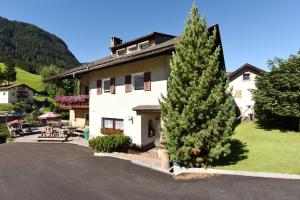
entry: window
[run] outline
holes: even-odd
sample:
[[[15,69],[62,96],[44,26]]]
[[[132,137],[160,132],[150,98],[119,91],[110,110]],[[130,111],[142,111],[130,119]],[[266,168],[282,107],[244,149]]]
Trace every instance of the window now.
[[[144,90],[144,75],[135,75],[134,78],[134,89],[137,90]]]
[[[142,50],[147,48],[150,47],[150,42],[148,41],[146,41],[139,44],[139,50]]]
[[[243,73],[243,80],[250,80],[250,74],[249,73],[245,73],[244,75]]]
[[[138,49],[136,44],[128,47],[127,46],[127,51],[128,53],[132,53],[133,52],[138,50],[136,49]]]
[[[240,90],[236,90],[235,93],[235,98],[242,98],[242,91]]]
[[[110,79],[107,79],[103,81],[103,88],[105,93],[109,93],[110,91]]]
[[[123,119],[106,118],[105,118],[103,118],[103,128],[115,129],[124,130],[124,123]]]
[[[120,49],[116,51],[117,55],[120,56],[125,55],[126,51],[126,49],[124,48],[122,49]]]

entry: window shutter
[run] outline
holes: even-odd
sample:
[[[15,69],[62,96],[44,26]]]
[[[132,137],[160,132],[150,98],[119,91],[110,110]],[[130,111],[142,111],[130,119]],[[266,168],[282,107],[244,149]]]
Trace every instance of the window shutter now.
[[[145,72],[144,75],[144,90],[147,91],[151,91],[151,72]]]
[[[131,75],[126,75],[125,78],[125,92],[127,93],[132,91],[132,79]]]
[[[97,80],[97,95],[100,95],[102,92],[102,80]]]
[[[111,94],[115,94],[115,78],[113,77],[114,78],[110,78],[110,92]]]

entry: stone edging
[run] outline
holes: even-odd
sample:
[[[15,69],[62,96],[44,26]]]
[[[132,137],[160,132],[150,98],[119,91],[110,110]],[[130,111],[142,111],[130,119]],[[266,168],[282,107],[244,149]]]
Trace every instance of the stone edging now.
[[[283,179],[289,179],[300,180],[300,175],[294,174],[275,173],[263,172],[242,171],[229,170],[225,170],[206,168],[208,169],[202,168],[187,168],[173,167],[174,171],[174,175],[178,175],[186,173],[203,173],[212,174],[231,175],[245,176],[252,177],[270,178]]]
[[[99,152],[95,152],[93,156],[107,157],[111,157],[115,158],[129,161],[134,164],[164,173],[170,175],[175,175],[175,176],[188,173],[203,173],[210,174],[231,175],[245,176],[252,177],[270,178],[283,179],[287,179],[300,180],[300,175],[294,174],[273,173],[265,172],[260,172],[242,171],[228,170],[224,170],[208,168],[187,168],[175,166],[173,168],[174,172],[172,173],[168,170],[167,170],[153,166],[149,164],[143,163],[139,161],[126,158],[108,153]]]

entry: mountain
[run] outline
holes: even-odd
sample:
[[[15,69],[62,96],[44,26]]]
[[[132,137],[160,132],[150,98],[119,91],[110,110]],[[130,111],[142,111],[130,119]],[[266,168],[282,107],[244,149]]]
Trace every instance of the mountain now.
[[[16,83],[23,83],[34,89],[38,92],[44,91],[44,84],[40,75],[33,74],[29,72],[23,70],[19,68],[16,68],[17,75],[16,76]],[[3,70],[5,67],[6,66],[2,63],[0,63],[0,70]]]
[[[58,37],[34,25],[22,22],[15,21],[11,21],[5,18],[0,17],[0,62],[4,61],[8,58],[13,59],[16,64],[26,70],[32,72],[37,72],[40,66],[49,66],[52,64],[67,69],[79,65],[80,63],[70,51],[64,41]]]

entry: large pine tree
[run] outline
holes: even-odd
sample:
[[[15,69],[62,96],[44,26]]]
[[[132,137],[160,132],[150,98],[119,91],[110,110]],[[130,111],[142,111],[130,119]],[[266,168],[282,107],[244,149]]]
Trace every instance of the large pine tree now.
[[[163,131],[166,136],[167,148],[170,157],[170,161],[189,167],[197,167],[210,165],[221,156],[230,153],[230,147],[228,140],[234,131],[233,125],[235,120],[233,100],[229,87],[229,83],[223,62],[221,62],[221,48],[217,41],[217,31],[216,27],[213,31],[209,30],[204,17],[200,17],[197,7],[194,5],[185,25],[182,37],[176,45],[175,52],[170,61],[171,71],[168,81],[168,92],[167,97],[162,97],[161,107],[162,109],[162,117],[164,122]]]

